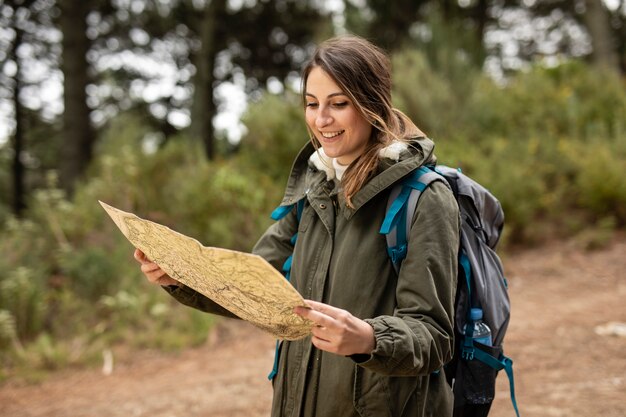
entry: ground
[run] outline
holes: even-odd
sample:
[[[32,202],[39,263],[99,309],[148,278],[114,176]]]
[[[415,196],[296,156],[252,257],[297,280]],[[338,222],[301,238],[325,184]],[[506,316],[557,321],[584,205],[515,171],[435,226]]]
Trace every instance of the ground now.
[[[591,252],[583,250],[574,243],[552,243],[537,249],[514,251],[505,258],[505,268],[508,276],[513,313],[505,345],[506,353],[514,359],[516,393],[522,417],[578,416],[591,417],[626,417],[626,336],[596,334],[596,328],[612,322],[626,323],[626,308],[622,300],[626,295],[626,237],[621,236],[607,248]],[[116,363],[112,373],[106,377],[101,370],[63,370],[39,385],[21,385],[9,382],[0,387],[0,415],[4,417],[116,417],[139,416],[162,417],[268,417],[271,400],[271,386],[265,377],[272,366],[274,342],[271,337],[245,323],[225,320],[215,328],[206,345],[176,354],[139,352],[131,362]],[[502,372],[498,378],[496,399],[491,415],[497,417],[515,416],[510,402],[506,375]]]

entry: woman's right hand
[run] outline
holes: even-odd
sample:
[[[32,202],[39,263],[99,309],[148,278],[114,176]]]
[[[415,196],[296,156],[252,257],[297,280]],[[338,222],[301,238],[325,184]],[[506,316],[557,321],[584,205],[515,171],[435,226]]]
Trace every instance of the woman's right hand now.
[[[144,253],[140,249],[136,249],[134,253],[134,257],[141,265],[141,270],[146,277],[150,283],[163,286],[174,285],[179,286],[180,282],[172,278],[168,275],[155,263],[149,260]]]

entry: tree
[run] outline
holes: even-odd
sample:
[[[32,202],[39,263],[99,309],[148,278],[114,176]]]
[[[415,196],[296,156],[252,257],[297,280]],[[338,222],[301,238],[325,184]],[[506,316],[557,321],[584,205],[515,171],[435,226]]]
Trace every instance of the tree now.
[[[461,2],[454,0],[435,1],[423,0],[404,0],[397,2],[387,2],[383,0],[366,0],[365,7],[357,6],[348,0],[346,4],[347,29],[372,40],[386,50],[392,52],[407,47],[414,47],[424,50],[436,67],[445,67],[453,55],[463,55],[473,66],[481,68],[486,56],[483,38],[488,25],[495,20],[492,10],[494,1],[480,0]]]
[[[592,49],[591,60],[594,65],[612,70],[619,71],[619,63],[617,51],[614,45],[610,22],[611,22],[610,15],[608,11],[601,0],[585,0],[586,13],[583,20],[592,40]]]
[[[425,21],[429,0],[403,0],[390,2],[383,0],[367,0],[364,7],[360,4],[356,4],[351,1],[346,1],[346,27],[351,31],[372,40],[376,44],[389,51],[402,48],[407,42],[411,41],[411,28],[416,22]]]
[[[87,36],[87,17],[90,7],[90,0],[59,0],[60,14],[59,23],[63,36],[62,47],[63,49],[61,67],[63,73],[64,105],[63,121],[64,141],[61,148],[60,171],[60,178],[61,184],[68,194],[72,193],[77,180],[83,176],[92,158],[95,139],[95,134],[90,121],[90,110],[87,104],[87,87],[89,83],[87,53],[90,47],[90,42]]]
[[[8,58],[15,66],[12,89],[15,125],[12,143],[13,147],[12,170],[13,199],[12,206],[13,212],[19,217],[26,207],[25,200],[25,169],[22,161],[22,157],[24,145],[24,127],[22,121],[23,107],[20,101],[20,94],[22,90],[22,80],[21,61],[17,52],[22,43],[23,37],[23,28],[19,21],[17,10],[19,6],[27,8],[31,6],[32,1],[28,2],[23,2],[19,5],[13,2],[13,14],[11,20],[11,27],[14,32],[14,37]]]
[[[37,133],[42,125],[46,125],[51,113],[40,94],[47,75],[44,71],[57,61],[53,45],[55,37],[51,31],[51,1],[41,0],[13,0],[0,4],[0,57],[5,58],[0,60],[0,109],[10,109],[10,115],[2,115],[12,117],[12,123],[5,127],[10,139],[8,149],[12,159],[10,179],[11,187],[11,206],[14,213],[19,216],[26,207],[26,197],[33,183],[39,181],[37,169],[41,168],[41,159],[37,152]]]
[[[95,97],[98,107],[113,106],[119,111],[130,108],[146,115],[157,131],[164,132],[164,144],[170,135],[187,126],[186,118],[191,120],[190,134],[203,144],[206,156],[210,159],[215,156],[213,120],[221,103],[214,91],[223,83],[235,83],[251,95],[262,88],[271,77],[282,80],[300,67],[307,54],[306,49],[316,34],[319,26],[325,23],[313,0],[263,0],[243,3],[235,7],[225,0],[173,0],[167,1],[135,0],[124,2],[107,3],[93,10],[89,18],[95,35],[90,56],[94,56],[92,63],[98,70],[97,84],[110,86],[109,91],[118,91],[117,97]],[[150,60],[156,66],[167,64],[176,68],[174,86],[166,88],[154,86],[173,80],[158,80],[158,76],[123,59],[130,55],[138,59]],[[93,114],[100,120],[101,109],[96,109]]]
[[[201,140],[207,158],[212,159],[215,155],[215,136],[212,122],[217,109],[213,96],[213,92],[215,81],[214,73],[216,56],[221,46],[218,37],[219,22],[223,20],[226,14],[226,0],[212,0],[200,13],[200,19],[196,19],[195,29],[198,34],[200,45],[196,54],[191,56],[196,68],[196,73],[194,83],[194,94],[192,108],[192,119],[191,132],[193,136]]]
[[[352,0],[346,0],[347,29],[368,37],[389,50],[393,50],[409,44],[425,47],[430,57],[434,58],[433,49],[450,48],[463,53],[480,68],[487,58],[496,58],[504,70],[515,70],[525,63],[544,57],[588,57],[593,64],[626,73],[626,1],[608,2],[601,0],[538,0],[521,2],[512,0],[463,0],[386,2],[381,0],[366,0],[357,7]],[[443,40],[435,38],[443,34]]]
[[[201,7],[200,19],[185,19],[190,25],[191,30],[199,41],[200,47],[192,51],[192,60],[195,64],[196,74],[194,81],[194,98],[192,116],[192,133],[202,141],[206,155],[210,159],[214,157],[214,138],[212,122],[218,108],[214,94],[215,88],[221,83],[245,78],[244,90],[248,93],[253,93],[263,87],[271,77],[281,80],[300,68],[306,57],[307,48],[324,22],[322,11],[315,7],[314,2],[290,0],[258,1],[250,6],[243,5],[239,10],[230,9],[226,0],[214,0]],[[184,2],[180,2],[177,15],[188,16],[197,13]]]
[[[609,9],[608,4],[602,0],[581,0],[577,1],[559,0],[537,0],[525,8],[533,20],[542,22],[543,31],[553,34],[552,38],[560,39],[556,46],[556,53],[568,56],[587,57],[595,65],[626,73],[626,57],[623,52],[626,48],[626,2],[621,0],[616,8]],[[529,51],[536,51],[538,47],[537,41],[533,40],[528,43]],[[578,34],[582,29],[583,35]]]

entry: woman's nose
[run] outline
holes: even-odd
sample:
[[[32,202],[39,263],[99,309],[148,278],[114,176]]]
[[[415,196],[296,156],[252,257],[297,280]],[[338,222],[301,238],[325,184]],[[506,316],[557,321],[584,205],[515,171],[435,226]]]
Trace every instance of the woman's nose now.
[[[317,116],[315,121],[317,129],[318,128],[322,128],[332,123],[332,117],[325,111],[320,111]]]

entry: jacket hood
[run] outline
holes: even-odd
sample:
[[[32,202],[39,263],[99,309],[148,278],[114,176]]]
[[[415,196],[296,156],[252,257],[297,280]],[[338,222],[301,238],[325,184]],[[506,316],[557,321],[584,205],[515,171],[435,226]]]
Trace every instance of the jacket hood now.
[[[425,136],[407,141],[394,141],[380,151],[380,160],[377,174],[357,193],[352,198],[353,209],[348,209],[348,216],[380,192],[384,190],[417,168],[425,164],[433,164],[437,161],[433,153],[434,147],[434,142]],[[299,153],[294,162],[281,206],[293,204],[305,196],[309,189],[317,183],[335,180],[335,171],[332,163],[332,159],[325,154],[322,148],[316,150],[311,142],[307,142]]]

